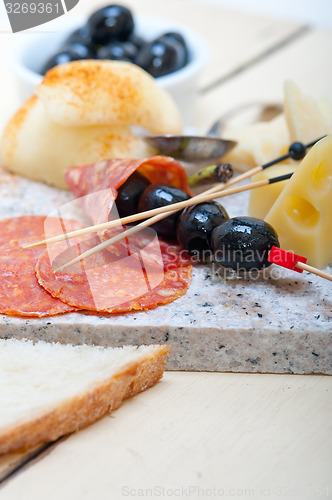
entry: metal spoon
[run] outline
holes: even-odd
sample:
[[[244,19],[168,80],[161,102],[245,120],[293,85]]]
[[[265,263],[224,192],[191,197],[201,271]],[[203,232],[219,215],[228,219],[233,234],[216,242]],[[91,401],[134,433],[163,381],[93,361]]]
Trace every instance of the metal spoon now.
[[[220,138],[220,133],[225,124],[231,117],[248,108],[255,106],[262,108],[261,113],[271,112],[277,114],[283,110],[281,104],[275,104],[255,102],[251,102],[239,106],[226,113],[212,125],[208,131],[206,136],[178,135],[161,135],[147,136],[142,139],[159,153],[187,162],[211,163],[216,162],[229,151],[236,146],[237,142],[235,141]]]
[[[227,140],[210,136],[191,136],[161,135],[159,136],[151,136],[143,138],[146,142],[160,153],[164,155],[173,157],[189,163],[207,161],[211,163],[215,162],[230,150],[237,145],[237,141]]]

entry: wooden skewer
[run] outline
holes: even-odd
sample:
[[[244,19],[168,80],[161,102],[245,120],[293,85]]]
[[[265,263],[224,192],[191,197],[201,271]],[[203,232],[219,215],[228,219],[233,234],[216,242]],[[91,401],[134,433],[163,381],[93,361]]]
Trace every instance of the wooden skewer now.
[[[280,266],[300,273],[304,270],[319,276],[328,280],[332,281],[332,276],[324,271],[321,270],[307,264],[306,265],[307,258],[302,256],[275,246],[272,246],[267,258],[269,262]]]
[[[149,211],[144,212],[123,218],[88,227],[42,240],[22,247],[25,249],[47,244],[55,243],[79,236],[85,235],[123,225],[147,218],[154,215]],[[220,191],[240,182],[271,166],[294,156],[291,149],[293,145],[291,146],[288,153],[276,159],[261,166],[254,167],[254,168],[230,180],[226,183],[220,184],[211,188],[203,193],[192,198],[192,200],[196,200],[203,195],[207,195],[207,194]],[[302,147],[306,149],[313,146],[320,138]]]
[[[232,179],[226,183],[219,184],[193,197],[188,200],[171,205],[139,213],[119,219],[91,226],[59,235],[30,244],[22,247],[25,249],[58,242],[108,229],[145,219],[164,212],[175,210],[180,210],[188,206],[198,203],[200,199],[213,193],[216,195],[206,199],[207,200],[211,200],[220,196],[221,191],[248,178],[262,170],[262,167],[256,167]],[[256,181],[263,184],[256,185],[258,187],[268,184],[268,180]],[[250,189],[246,186],[243,190]],[[229,192],[228,194],[233,194],[233,192]],[[233,191],[235,193],[241,191]]]
[[[55,243],[76,237],[97,232],[138,221],[154,215],[151,210],[150,210],[122,218],[91,226],[59,235],[30,244],[22,247],[25,249],[31,248],[47,244]],[[191,200],[197,200],[193,203],[196,203],[199,198],[205,195],[223,190],[246,179],[259,172],[263,168],[259,167],[256,167],[232,179],[226,183],[221,183],[191,198]],[[172,206],[167,207],[161,207],[167,210],[171,210]]]
[[[165,217],[165,213],[163,213],[146,220],[138,225],[130,228],[111,238],[101,243],[90,249],[68,262],[56,269],[55,272],[63,271],[66,268],[77,263],[86,258],[125,238],[130,236],[157,222]],[[176,212],[176,210],[170,212],[168,212],[167,216],[172,214]]]
[[[324,271],[321,270],[302,262],[297,262],[296,265],[296,267],[319,276],[326,279],[330,281],[332,281],[332,275],[329,274]]]
[[[243,186],[215,192],[212,192],[212,189],[193,198],[182,202],[152,210],[145,213],[149,213],[153,216],[142,223],[123,232],[99,244],[56,269],[55,272],[62,271],[66,268],[79,262],[84,259],[105,248],[137,232],[182,209],[195,204],[204,202],[249,190],[264,186],[270,184],[288,179],[292,176],[292,173],[285,175],[254,182]]]

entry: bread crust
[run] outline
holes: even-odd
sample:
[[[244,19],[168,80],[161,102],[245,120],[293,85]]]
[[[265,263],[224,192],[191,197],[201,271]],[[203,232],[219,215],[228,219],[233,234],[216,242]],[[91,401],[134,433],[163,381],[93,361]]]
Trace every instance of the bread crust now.
[[[0,455],[16,450],[28,448],[44,442],[53,441],[64,435],[77,431],[98,420],[108,412],[116,409],[121,405],[122,401],[147,389],[156,383],[162,376],[165,369],[166,359],[169,350],[169,346],[154,346],[155,348],[152,352],[144,355],[139,359],[128,364],[121,368],[109,378],[93,386],[85,393],[77,396],[46,412],[38,418],[23,423],[3,430],[0,436]]]

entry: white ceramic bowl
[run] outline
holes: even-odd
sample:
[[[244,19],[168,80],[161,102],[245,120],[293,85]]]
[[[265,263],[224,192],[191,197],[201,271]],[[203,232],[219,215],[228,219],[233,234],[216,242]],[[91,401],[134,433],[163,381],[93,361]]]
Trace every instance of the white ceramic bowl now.
[[[137,16],[135,18],[135,32],[146,39],[150,40],[167,31],[179,31],[184,37],[188,45],[190,59],[188,64],[183,68],[173,73],[156,79],[157,83],[172,95],[179,108],[185,125],[191,125],[194,119],[195,105],[198,87],[198,78],[208,59],[208,47],[206,42],[200,34],[186,26],[170,20],[148,16]],[[17,37],[7,51],[7,60],[10,68],[17,78],[19,97],[23,102],[34,93],[34,88],[42,81],[42,76],[38,73],[39,69],[48,58],[53,55],[64,40],[71,32],[84,24],[85,19],[81,18],[65,17],[52,24],[55,32],[14,36]]]

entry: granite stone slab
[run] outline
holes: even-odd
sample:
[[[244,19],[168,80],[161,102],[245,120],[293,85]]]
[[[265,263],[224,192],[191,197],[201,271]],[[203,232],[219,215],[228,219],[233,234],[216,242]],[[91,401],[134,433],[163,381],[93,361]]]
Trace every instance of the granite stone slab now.
[[[169,344],[171,348],[167,366],[168,370],[177,370],[282,373],[317,373],[332,374],[332,312],[331,283],[308,273],[299,274],[274,266],[250,277],[236,276],[215,265],[211,264],[194,267],[192,283],[186,295],[170,304],[150,311],[118,315],[99,315],[77,312],[44,319],[27,319],[0,315],[0,338],[26,338],[77,344],[84,343],[111,346],[158,343]],[[0,172],[0,218],[30,214],[47,214],[73,198],[70,193]],[[249,196],[242,194],[223,199],[223,203],[231,216],[245,215]]]

